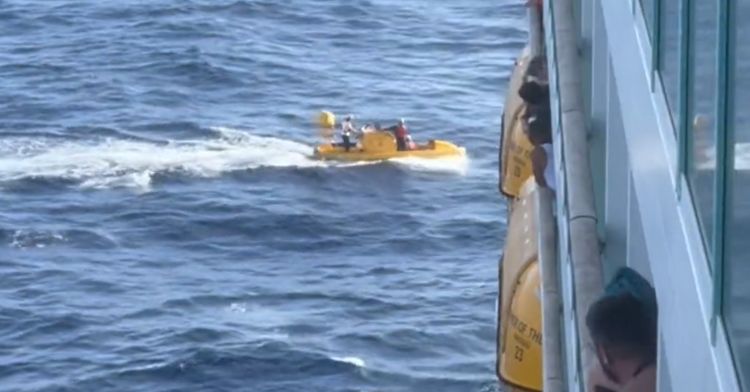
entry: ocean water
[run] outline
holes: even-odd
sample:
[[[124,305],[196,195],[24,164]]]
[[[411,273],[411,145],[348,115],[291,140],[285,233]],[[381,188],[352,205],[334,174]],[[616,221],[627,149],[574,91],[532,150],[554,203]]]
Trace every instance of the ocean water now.
[[[0,1],[0,391],[498,391],[494,373],[496,280],[506,212],[497,191],[497,146],[500,117],[508,76],[525,40],[523,1],[405,0],[228,0]],[[310,159],[316,139],[314,120],[322,108],[387,125],[404,116],[416,140],[435,138],[451,140],[467,148],[466,160],[400,160],[374,163],[334,164]]]

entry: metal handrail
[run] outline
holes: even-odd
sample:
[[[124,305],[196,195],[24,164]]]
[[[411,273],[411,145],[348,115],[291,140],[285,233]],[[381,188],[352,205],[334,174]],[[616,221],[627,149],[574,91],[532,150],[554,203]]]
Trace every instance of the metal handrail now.
[[[565,331],[574,333],[578,347],[567,347],[567,350],[577,349],[576,363],[566,363],[578,375],[579,385],[585,386],[584,370],[589,368],[596,359],[589,336],[585,328],[585,312],[603,291],[603,279],[597,230],[597,221],[590,165],[580,78],[581,69],[577,47],[577,29],[575,23],[572,0],[544,0],[545,32],[550,73],[551,102],[553,111],[553,143],[557,145],[555,157],[556,172],[562,174],[557,192],[558,224],[566,227],[560,232],[567,233],[567,238],[560,238],[561,243],[566,241],[566,253],[559,256],[562,264],[571,263],[573,295],[563,297],[563,314],[567,308],[575,314],[564,314],[565,320],[575,320],[574,331],[567,331],[568,325],[564,326]],[[561,281],[567,279],[565,272],[560,274]],[[577,383],[568,380],[573,386]],[[545,331],[545,341],[548,335]]]

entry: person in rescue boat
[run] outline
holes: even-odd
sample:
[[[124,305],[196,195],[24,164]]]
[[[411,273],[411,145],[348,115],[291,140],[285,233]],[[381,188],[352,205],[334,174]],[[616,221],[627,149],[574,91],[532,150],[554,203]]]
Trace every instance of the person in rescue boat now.
[[[368,123],[360,128],[357,132],[357,138],[361,141],[367,133],[379,131],[379,125],[371,123]]]
[[[397,144],[397,150],[403,151],[408,149],[407,141],[408,131],[404,119],[402,118],[395,127],[394,132],[396,138]]]
[[[406,146],[408,150],[415,150],[417,149],[417,145],[416,144],[413,140],[411,135],[407,135],[406,138]]]
[[[356,129],[353,122],[354,116],[350,114],[346,116],[344,121],[341,124],[341,132],[342,136],[343,144],[342,144],[345,149],[345,151],[349,152],[351,147],[354,145],[351,140],[352,134],[356,132]]]

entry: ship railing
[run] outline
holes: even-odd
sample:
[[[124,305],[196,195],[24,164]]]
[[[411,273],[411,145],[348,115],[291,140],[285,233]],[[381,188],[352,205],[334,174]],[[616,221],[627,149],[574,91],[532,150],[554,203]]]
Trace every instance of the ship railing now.
[[[566,392],[563,368],[561,322],[561,296],[559,288],[559,283],[556,232],[556,224],[553,212],[555,195],[549,188],[537,187],[533,195],[535,216],[537,231],[537,242],[538,246],[537,257],[540,267],[542,290],[541,288],[543,349],[543,387],[545,392]]]
[[[585,391],[585,372],[596,358],[585,324],[585,312],[603,291],[603,279],[588,145],[584,106],[581,87],[580,60],[577,48],[577,29],[574,19],[572,0],[544,0],[542,21],[545,53],[548,62],[556,184],[554,209],[556,217],[552,219],[552,196],[543,192],[538,193],[539,228],[541,257],[543,294],[544,354],[544,391]],[[555,230],[553,219],[556,219],[557,241],[554,240]]]

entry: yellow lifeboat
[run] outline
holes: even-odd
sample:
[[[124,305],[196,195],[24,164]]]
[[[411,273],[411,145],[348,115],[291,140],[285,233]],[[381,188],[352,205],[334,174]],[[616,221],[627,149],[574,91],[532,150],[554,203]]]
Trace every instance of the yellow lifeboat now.
[[[506,98],[501,131],[500,162],[500,190],[506,197],[517,198],[525,181],[532,176],[531,154],[533,147],[526,134],[523,127],[523,116],[527,106],[518,94],[518,90],[522,84],[531,58],[528,53],[528,49],[524,51],[518,60],[511,77],[508,93]]]
[[[542,357],[542,323],[540,271],[538,261],[538,245],[536,217],[536,206],[533,200],[533,193],[537,186],[533,177],[526,181],[520,189],[519,198],[514,201],[510,214],[504,252],[502,259],[500,278],[500,295],[498,303],[498,321],[497,374],[507,387],[503,390],[514,391],[542,391],[543,382]]]
[[[316,146],[314,152],[314,157],[318,159],[345,161],[371,161],[410,157],[425,158],[459,157],[465,155],[465,149],[447,141],[441,140],[431,140],[423,144],[417,144],[411,149],[398,151],[395,135],[388,131],[372,131],[363,133],[360,137],[359,143],[350,147],[348,152],[343,146],[329,143]]]

